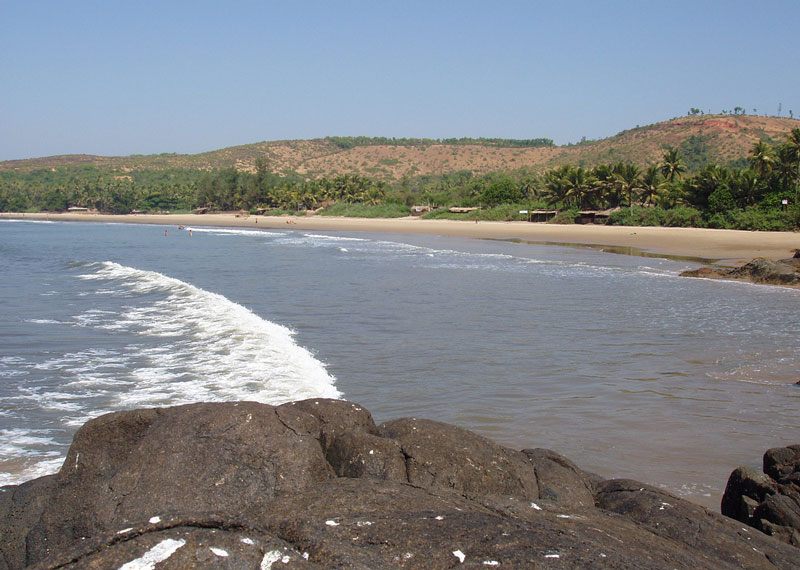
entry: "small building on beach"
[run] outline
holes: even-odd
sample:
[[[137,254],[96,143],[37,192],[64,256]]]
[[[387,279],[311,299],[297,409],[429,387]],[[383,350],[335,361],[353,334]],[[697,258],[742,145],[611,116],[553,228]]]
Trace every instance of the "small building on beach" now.
[[[447,210],[451,213],[463,214],[468,213],[482,209],[479,207],[452,207]]]
[[[534,209],[527,212],[528,216],[528,221],[533,222],[547,222],[552,219],[558,214],[558,210],[552,209],[553,210],[541,209]]]
[[[576,223],[585,224],[594,224],[598,223],[603,224],[607,223],[608,219],[612,213],[613,213],[621,208],[617,207],[604,210],[585,210],[579,211],[579,217]]]

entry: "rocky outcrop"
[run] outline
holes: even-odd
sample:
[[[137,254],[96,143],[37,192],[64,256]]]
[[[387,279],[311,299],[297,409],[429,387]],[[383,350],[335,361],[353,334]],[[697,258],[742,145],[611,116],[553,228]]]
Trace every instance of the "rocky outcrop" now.
[[[511,450],[458,427],[410,417],[376,426],[367,410],[349,402],[317,399],[274,407],[250,402],[203,404],[115,413],[92,420],[78,431],[60,473],[0,491],[0,568],[309,568],[562,568],[799,568],[800,551],[732,520],[635,481],[599,479],[556,453],[545,449]]]
[[[763,458],[763,473],[739,466],[731,475],[728,481],[721,505],[722,514],[731,517],[795,546],[800,548],[800,445],[793,445],[786,447],[768,449]]]
[[[714,279],[728,279],[746,281],[759,284],[790,286],[800,286],[800,254],[795,253],[795,257],[776,261],[765,258],[757,258],[742,266],[731,269],[704,267],[694,270],[683,271],[680,276]]]

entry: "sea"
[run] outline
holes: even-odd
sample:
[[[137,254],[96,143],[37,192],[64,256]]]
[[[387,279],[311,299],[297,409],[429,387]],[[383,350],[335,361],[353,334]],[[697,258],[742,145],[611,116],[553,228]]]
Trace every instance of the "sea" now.
[[[1,220],[0,225],[0,485],[12,485],[59,470],[76,429],[92,418],[120,410],[208,401],[250,400],[272,404],[317,397],[348,399],[369,409],[378,423],[402,417],[422,417],[455,424],[516,449],[549,447],[596,475],[637,479],[717,511],[729,473],[739,465],[759,468],[764,450],[800,442],[800,290],[679,277],[680,271],[700,266],[696,261],[616,254],[592,248],[496,240],[374,233],[242,229],[121,224]]]

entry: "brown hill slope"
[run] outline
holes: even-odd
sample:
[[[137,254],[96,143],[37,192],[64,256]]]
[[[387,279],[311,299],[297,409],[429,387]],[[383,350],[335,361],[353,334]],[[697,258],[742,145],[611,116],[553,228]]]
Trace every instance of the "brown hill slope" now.
[[[467,170],[477,174],[526,168],[542,171],[567,163],[589,166],[625,160],[643,166],[658,162],[667,147],[681,148],[691,168],[709,162],[729,164],[745,158],[755,141],[764,140],[774,143],[782,142],[785,133],[800,126],[800,120],[785,118],[742,115],[704,115],[678,118],[642,127],[630,129],[608,138],[573,145],[530,148],[440,144],[355,146],[346,150],[326,139],[260,142],[191,155],[170,154],[118,157],[70,155],[0,162],[0,170],[30,171],[35,169],[90,164],[123,172],[143,168],[174,168],[213,169],[233,166],[241,170],[254,171],[257,158],[266,159],[273,171],[286,175],[296,173],[307,178],[356,173],[392,182],[406,176],[446,173]]]

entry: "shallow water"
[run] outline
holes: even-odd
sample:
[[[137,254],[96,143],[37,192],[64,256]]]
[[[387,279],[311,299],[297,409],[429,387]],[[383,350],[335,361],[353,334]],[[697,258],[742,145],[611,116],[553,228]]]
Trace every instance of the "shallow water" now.
[[[0,483],[12,483],[58,469],[75,429],[89,418],[114,410],[200,401],[246,399],[277,403],[313,396],[343,397],[368,407],[378,422],[402,416],[426,417],[461,425],[515,448],[550,447],[600,475],[641,479],[716,509],[729,472],[739,464],[757,466],[766,448],[800,442],[798,351],[800,347],[800,291],[677,277],[693,262],[620,255],[593,250],[514,242],[380,234],[194,228],[192,232],[156,226],[2,221],[0,231]]]

